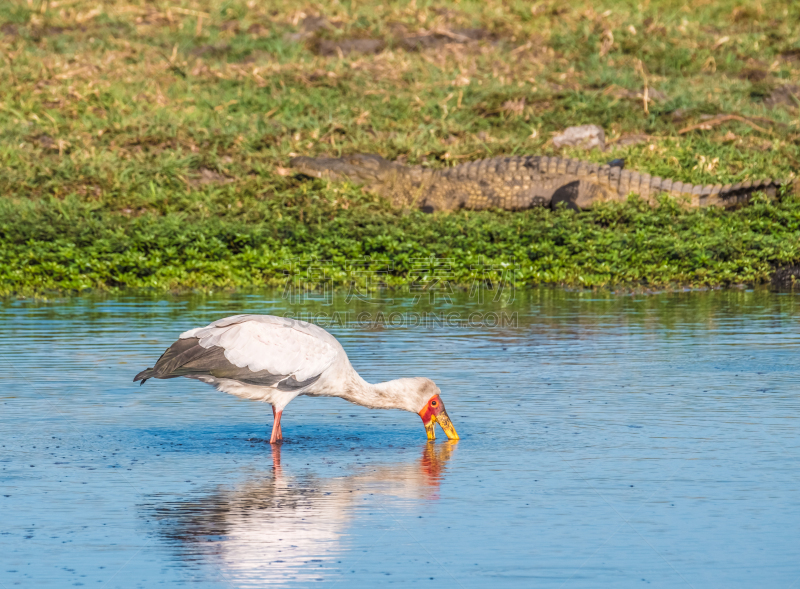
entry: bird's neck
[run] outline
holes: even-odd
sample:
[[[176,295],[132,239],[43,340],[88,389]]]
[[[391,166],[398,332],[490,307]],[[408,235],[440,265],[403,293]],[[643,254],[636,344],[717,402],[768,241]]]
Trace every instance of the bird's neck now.
[[[408,383],[401,379],[392,380],[375,384],[368,383],[353,369],[351,381],[343,398],[351,402],[371,408],[399,409],[417,413],[419,408],[415,406],[415,400],[408,398]]]

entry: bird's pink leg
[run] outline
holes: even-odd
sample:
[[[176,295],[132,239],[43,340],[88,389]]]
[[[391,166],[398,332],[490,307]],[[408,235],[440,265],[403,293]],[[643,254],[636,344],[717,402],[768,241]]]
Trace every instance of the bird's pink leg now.
[[[277,440],[282,440],[282,432],[280,424],[280,415],[276,414],[276,411],[273,405],[272,409],[273,411],[273,415],[274,419],[277,419]]]
[[[273,444],[279,441],[282,441],[282,433],[280,425],[281,415],[282,417],[282,411],[276,411],[273,405],[273,410],[274,420],[270,443]]]

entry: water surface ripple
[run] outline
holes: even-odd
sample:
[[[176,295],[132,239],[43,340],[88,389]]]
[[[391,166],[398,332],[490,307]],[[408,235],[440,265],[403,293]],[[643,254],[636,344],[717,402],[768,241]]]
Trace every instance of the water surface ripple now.
[[[132,375],[150,365],[182,330],[231,314],[376,310],[337,297],[331,305],[289,305],[278,292],[180,296],[136,295],[0,303],[0,523],[0,587],[302,587],[443,586],[466,588],[502,587],[800,587],[800,416],[798,295],[760,291],[721,291],[642,295],[578,293],[541,289],[523,292],[501,306],[456,295],[444,305],[449,312],[507,312],[512,325],[365,326],[355,323],[331,327],[364,377],[371,381],[420,374],[435,379],[462,440],[428,445],[420,419],[409,413],[367,410],[336,399],[298,399],[287,408],[282,425],[287,444],[275,449],[265,442],[272,422],[269,406],[228,396],[198,382],[182,379],[133,385]],[[420,306],[402,295],[387,305],[405,312]]]

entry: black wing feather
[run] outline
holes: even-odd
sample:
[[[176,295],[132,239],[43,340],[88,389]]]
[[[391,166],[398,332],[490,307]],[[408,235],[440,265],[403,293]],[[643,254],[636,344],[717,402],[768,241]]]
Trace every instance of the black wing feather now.
[[[275,386],[281,390],[293,390],[305,387],[319,379],[320,374],[303,381],[297,381],[293,375],[275,375],[266,370],[253,371],[246,367],[239,367],[230,362],[224,355],[224,348],[217,346],[205,348],[199,344],[199,338],[187,338],[178,340],[165,351],[153,367],[142,371],[134,377],[134,382],[141,380],[143,385],[148,378],[168,379],[184,376],[191,377],[210,376],[216,378],[234,380],[247,384],[262,386]]]

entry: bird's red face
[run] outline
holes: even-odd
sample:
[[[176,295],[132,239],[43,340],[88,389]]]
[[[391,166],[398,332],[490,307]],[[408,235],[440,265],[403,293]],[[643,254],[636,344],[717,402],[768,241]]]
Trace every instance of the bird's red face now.
[[[428,440],[435,440],[435,428],[434,426],[437,421],[445,433],[450,440],[457,440],[459,437],[446,411],[440,396],[437,394],[430,399],[419,413],[426,429]]]

